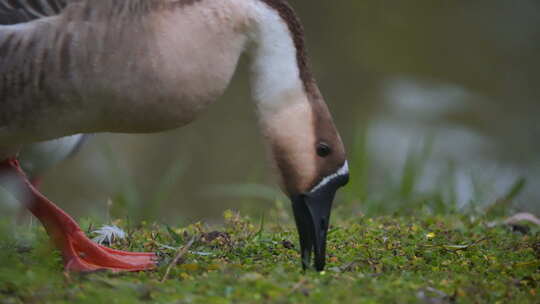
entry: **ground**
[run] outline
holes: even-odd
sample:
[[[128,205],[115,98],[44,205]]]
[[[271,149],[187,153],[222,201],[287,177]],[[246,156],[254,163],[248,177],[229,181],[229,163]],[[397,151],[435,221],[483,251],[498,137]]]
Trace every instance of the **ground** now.
[[[131,228],[126,221],[117,220],[113,222],[128,232],[126,239],[113,241],[111,247],[136,251],[157,251],[162,259],[157,271],[115,274],[106,272],[79,274],[63,272],[60,256],[52,252],[44,230],[37,225],[30,228],[2,226],[0,240],[0,303],[136,303],[140,302],[167,303],[540,303],[540,234],[537,228],[530,229],[525,226],[506,226],[490,220],[455,214],[442,216],[429,215],[413,217],[389,216],[371,218],[361,214],[336,219],[329,231],[328,264],[325,272],[301,271],[295,228],[290,221],[280,221],[277,217],[255,221],[230,210],[224,213],[224,224],[213,226],[197,223],[182,227],[143,223]],[[174,266],[171,262],[191,239],[193,244]],[[82,225],[89,231],[97,227],[87,219]]]

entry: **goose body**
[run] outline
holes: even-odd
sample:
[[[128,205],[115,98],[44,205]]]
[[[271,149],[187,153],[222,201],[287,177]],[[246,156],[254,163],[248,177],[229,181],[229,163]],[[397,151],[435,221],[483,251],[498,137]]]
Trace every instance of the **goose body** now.
[[[2,110],[0,117],[0,142],[11,142],[19,145],[78,133],[113,132],[136,133],[166,130],[187,124],[211,102],[221,95],[233,74],[238,60],[245,47],[247,39],[245,31],[247,20],[243,12],[246,1],[201,1],[191,4],[189,9],[177,4],[171,8],[166,6],[146,7],[143,3],[177,3],[172,1],[120,1],[97,0],[93,1],[69,3],[59,15],[39,19],[26,23],[0,27],[0,44],[2,48],[0,63]],[[134,12],[123,10],[131,3],[139,4]],[[120,9],[116,15],[103,17],[106,11]],[[86,16],[85,10],[92,11]]]
[[[267,141],[280,174],[284,191],[290,196],[300,237],[303,267],[309,267],[312,251],[315,255],[315,267],[320,271],[324,266],[326,235],[332,201],[336,190],[348,181],[348,169],[344,148],[323,98],[309,69],[304,43],[302,26],[291,7],[282,0],[6,0],[0,6],[0,17],[10,21],[0,27],[0,173],[10,174],[23,183],[32,200],[28,207],[42,222],[62,253],[67,269],[84,271],[106,268],[116,270],[141,270],[153,267],[153,256],[148,254],[118,252],[94,245],[86,239],[74,221],[28,184],[16,158],[20,147],[36,142],[81,133],[114,132],[132,133],[153,132],[179,127],[189,123],[223,93],[234,73],[240,56],[245,52],[249,53],[253,96],[259,116],[261,130]]]

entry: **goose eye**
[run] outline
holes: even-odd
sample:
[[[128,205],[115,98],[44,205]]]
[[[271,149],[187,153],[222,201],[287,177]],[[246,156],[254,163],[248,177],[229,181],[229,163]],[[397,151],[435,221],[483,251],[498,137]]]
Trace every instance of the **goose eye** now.
[[[321,157],[325,157],[328,156],[332,152],[330,147],[325,143],[321,143],[323,142],[319,143],[318,142],[316,149],[317,155]]]

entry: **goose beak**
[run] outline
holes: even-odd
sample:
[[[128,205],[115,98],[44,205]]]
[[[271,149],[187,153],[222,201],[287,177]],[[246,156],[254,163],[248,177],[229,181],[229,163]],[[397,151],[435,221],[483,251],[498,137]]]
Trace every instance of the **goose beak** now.
[[[326,250],[326,242],[330,216],[332,205],[337,189],[346,184],[349,178],[348,174],[336,176],[325,184],[315,187],[313,191],[295,196],[291,198],[293,207],[293,211],[299,236],[300,241],[302,264],[304,270],[310,268],[312,253],[314,253],[314,266],[316,271],[321,271],[325,268]]]

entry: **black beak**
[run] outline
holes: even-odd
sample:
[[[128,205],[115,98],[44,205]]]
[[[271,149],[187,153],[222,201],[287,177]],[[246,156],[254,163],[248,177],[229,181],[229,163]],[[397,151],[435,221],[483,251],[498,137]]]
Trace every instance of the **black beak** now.
[[[298,195],[291,198],[292,202],[294,215],[299,235],[301,252],[302,264],[304,270],[310,267],[312,254],[314,251],[314,266],[317,271],[321,271],[325,268],[327,230],[328,232],[330,214],[335,194],[338,188],[345,185],[348,181],[348,174],[334,176],[323,185],[318,186],[311,192]]]

